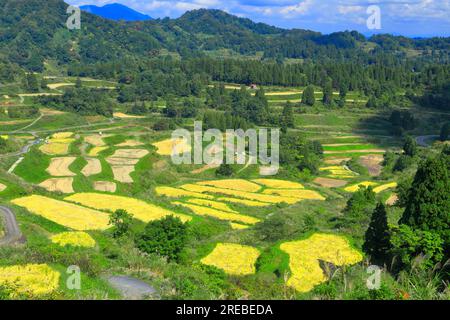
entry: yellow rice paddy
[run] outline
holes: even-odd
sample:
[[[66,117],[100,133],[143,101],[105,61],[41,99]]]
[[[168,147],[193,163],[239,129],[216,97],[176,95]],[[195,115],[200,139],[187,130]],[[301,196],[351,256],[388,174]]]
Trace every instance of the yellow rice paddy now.
[[[357,192],[360,188],[361,187],[366,187],[372,186],[372,187],[377,185],[377,183],[369,181],[362,181],[364,182],[359,182],[359,183],[345,188],[344,190],[348,192],[353,192],[351,193]]]
[[[0,285],[12,286],[13,291],[12,298],[22,295],[37,297],[50,294],[59,288],[60,273],[54,270],[45,264],[29,264],[27,265],[23,265],[0,267]]]
[[[93,147],[89,152],[88,155],[92,157],[98,156],[99,154],[100,153],[105,150],[109,148],[110,147],[104,146],[95,146],[97,147]]]
[[[262,185],[269,188],[280,189],[303,189],[304,187],[302,184],[295,182],[285,180],[267,179],[254,179],[252,181]]]
[[[107,213],[83,207],[70,203],[36,195],[25,197],[12,200],[12,203],[25,208],[35,214],[43,217],[56,223],[78,231],[93,230],[106,230],[109,226],[109,216]]]
[[[328,166],[330,167],[325,167],[318,169],[321,171],[329,172],[331,173],[327,175],[330,177],[341,178],[352,178],[358,175],[358,174],[352,171],[348,168],[344,166]]]
[[[303,200],[320,200],[324,201],[326,199],[316,191],[309,190],[305,190],[299,189],[301,190],[289,189],[284,190],[282,189],[267,189],[263,191],[264,194],[275,195],[291,197],[296,199]]]
[[[178,214],[146,202],[136,199],[127,197],[96,193],[79,193],[65,198],[65,200],[81,204],[99,210],[107,210],[113,212],[119,209],[125,209],[135,218],[145,222],[159,220],[169,215],[173,215],[180,218],[184,222],[190,221],[192,218],[186,215]]]
[[[201,260],[202,264],[213,266],[223,270],[227,274],[239,276],[254,274],[256,271],[255,265],[260,253],[256,248],[237,244],[225,243],[218,243],[213,251],[207,256]]]
[[[319,260],[331,263],[337,266],[356,264],[364,259],[360,252],[352,248],[347,239],[336,235],[322,234],[315,234],[305,240],[282,243],[280,248],[290,256],[289,265],[292,274],[286,283],[300,292],[307,292],[311,290],[317,285],[326,281],[327,277],[322,269],[320,265]]]
[[[234,213],[238,213],[238,212],[232,209],[225,203],[210,200],[200,199],[189,199],[187,202],[198,205],[204,206],[223,211]]]
[[[377,187],[372,190],[376,193],[380,193],[386,190],[395,188],[399,185],[395,182],[390,183],[386,184]]]
[[[159,155],[166,156],[170,156],[173,154],[178,154],[191,151],[191,146],[183,139],[168,139],[155,143],[151,144],[157,148],[157,152]]]
[[[299,201],[295,198],[276,196],[264,194],[254,193],[227,189],[211,187],[207,186],[203,186],[192,184],[181,185],[182,189],[189,191],[201,193],[205,192],[207,193],[220,194],[240,198],[248,200],[252,200],[270,203],[283,203],[293,204]]]
[[[217,199],[220,201],[232,203],[240,204],[251,207],[265,207],[273,205],[272,203],[268,203],[256,201],[242,199],[226,197],[221,197]]]
[[[248,224],[255,224],[261,221],[256,218],[236,213],[232,213],[219,210],[192,204],[179,202],[173,202],[173,204],[185,207],[189,209],[197,215],[204,216],[209,216],[221,220],[238,222]]]
[[[171,198],[192,197],[204,199],[213,199],[214,197],[212,196],[196,192],[189,191],[181,189],[170,187],[156,187],[155,190],[156,194],[160,195],[161,196],[165,196]]]
[[[248,192],[257,192],[262,188],[259,185],[246,180],[240,179],[225,179],[227,180],[223,180],[205,181],[196,183],[196,184],[201,185],[213,186],[213,187],[229,189]]]
[[[69,246],[91,248],[95,247],[96,243],[94,239],[86,232],[64,232],[53,236],[50,238],[52,242],[61,246]]]

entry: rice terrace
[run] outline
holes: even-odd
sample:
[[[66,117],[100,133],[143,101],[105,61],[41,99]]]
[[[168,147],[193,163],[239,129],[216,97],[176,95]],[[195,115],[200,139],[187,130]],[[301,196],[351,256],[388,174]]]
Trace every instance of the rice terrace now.
[[[38,10],[49,22],[32,38],[33,15],[27,16],[38,0],[0,2],[0,86],[0,299],[110,300],[134,299],[193,300],[449,300],[450,200],[450,67],[450,38],[418,39],[382,35],[367,37],[355,31],[326,34],[271,27],[215,10],[201,9],[187,12],[179,18],[142,21],[110,21],[83,11],[82,29],[74,32],[65,29],[65,2],[50,0]],[[279,150],[279,171],[252,163],[251,139],[244,140],[245,149],[241,155],[230,142],[210,148],[204,140],[201,146],[204,155],[224,154],[224,161],[177,165],[171,157],[197,149],[188,141],[171,137],[175,129],[191,132],[200,121],[203,134],[208,130],[281,130],[279,140],[268,139],[268,151]],[[30,42],[27,55],[19,55],[13,39]],[[380,270],[379,286],[370,287],[370,269],[375,266]],[[225,161],[225,150],[236,160],[242,155],[247,162],[230,164]],[[73,276],[79,276],[76,288],[66,285]],[[19,21],[27,37],[20,35]]]

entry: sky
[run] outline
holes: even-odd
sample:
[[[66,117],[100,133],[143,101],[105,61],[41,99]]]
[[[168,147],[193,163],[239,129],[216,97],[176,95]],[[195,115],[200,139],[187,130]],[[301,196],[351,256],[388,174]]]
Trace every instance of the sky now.
[[[367,35],[375,33],[388,33],[413,37],[450,36],[450,0],[66,0],[67,3],[74,5],[83,5],[90,4],[100,6],[110,3],[119,3],[156,18],[177,18],[187,11],[201,8],[220,9],[232,14],[250,19],[257,22],[262,22],[284,28],[293,28],[306,29],[328,33],[347,30],[356,30]]]

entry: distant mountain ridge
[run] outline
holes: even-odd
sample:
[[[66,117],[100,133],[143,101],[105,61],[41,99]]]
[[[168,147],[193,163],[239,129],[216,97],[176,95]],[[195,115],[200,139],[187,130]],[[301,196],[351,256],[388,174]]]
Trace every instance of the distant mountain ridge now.
[[[82,10],[101,17],[112,20],[138,21],[154,20],[148,15],[143,14],[128,7],[117,3],[112,4],[108,4],[101,7],[94,5],[88,5],[80,6],[81,11]]]

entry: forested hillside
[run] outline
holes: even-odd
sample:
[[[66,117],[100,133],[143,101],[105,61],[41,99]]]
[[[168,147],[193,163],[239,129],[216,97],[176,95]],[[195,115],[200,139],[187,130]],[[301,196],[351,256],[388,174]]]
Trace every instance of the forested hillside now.
[[[64,26],[67,19],[66,9],[67,5],[61,0],[49,0],[44,2],[37,0],[18,1],[14,0],[0,0],[0,50],[2,59],[19,65],[31,71],[42,71],[45,59],[54,59],[61,64],[80,62],[86,64],[102,61],[109,61],[126,57],[144,58],[154,54],[154,50],[164,49],[184,57],[197,56],[202,52],[213,52],[220,49],[229,49],[235,55],[246,55],[255,57],[260,53],[264,59],[275,59],[279,62],[286,58],[324,60],[349,60],[373,64],[379,56],[389,55],[392,59],[405,58],[411,51],[417,59],[444,62],[449,60],[449,39],[430,39],[416,40],[385,35],[368,39],[356,32],[340,32],[327,35],[305,30],[286,30],[236,17],[218,10],[199,10],[188,12],[178,19],[169,19],[133,22],[114,22],[83,12],[82,17],[82,29],[78,31],[70,31]]]

